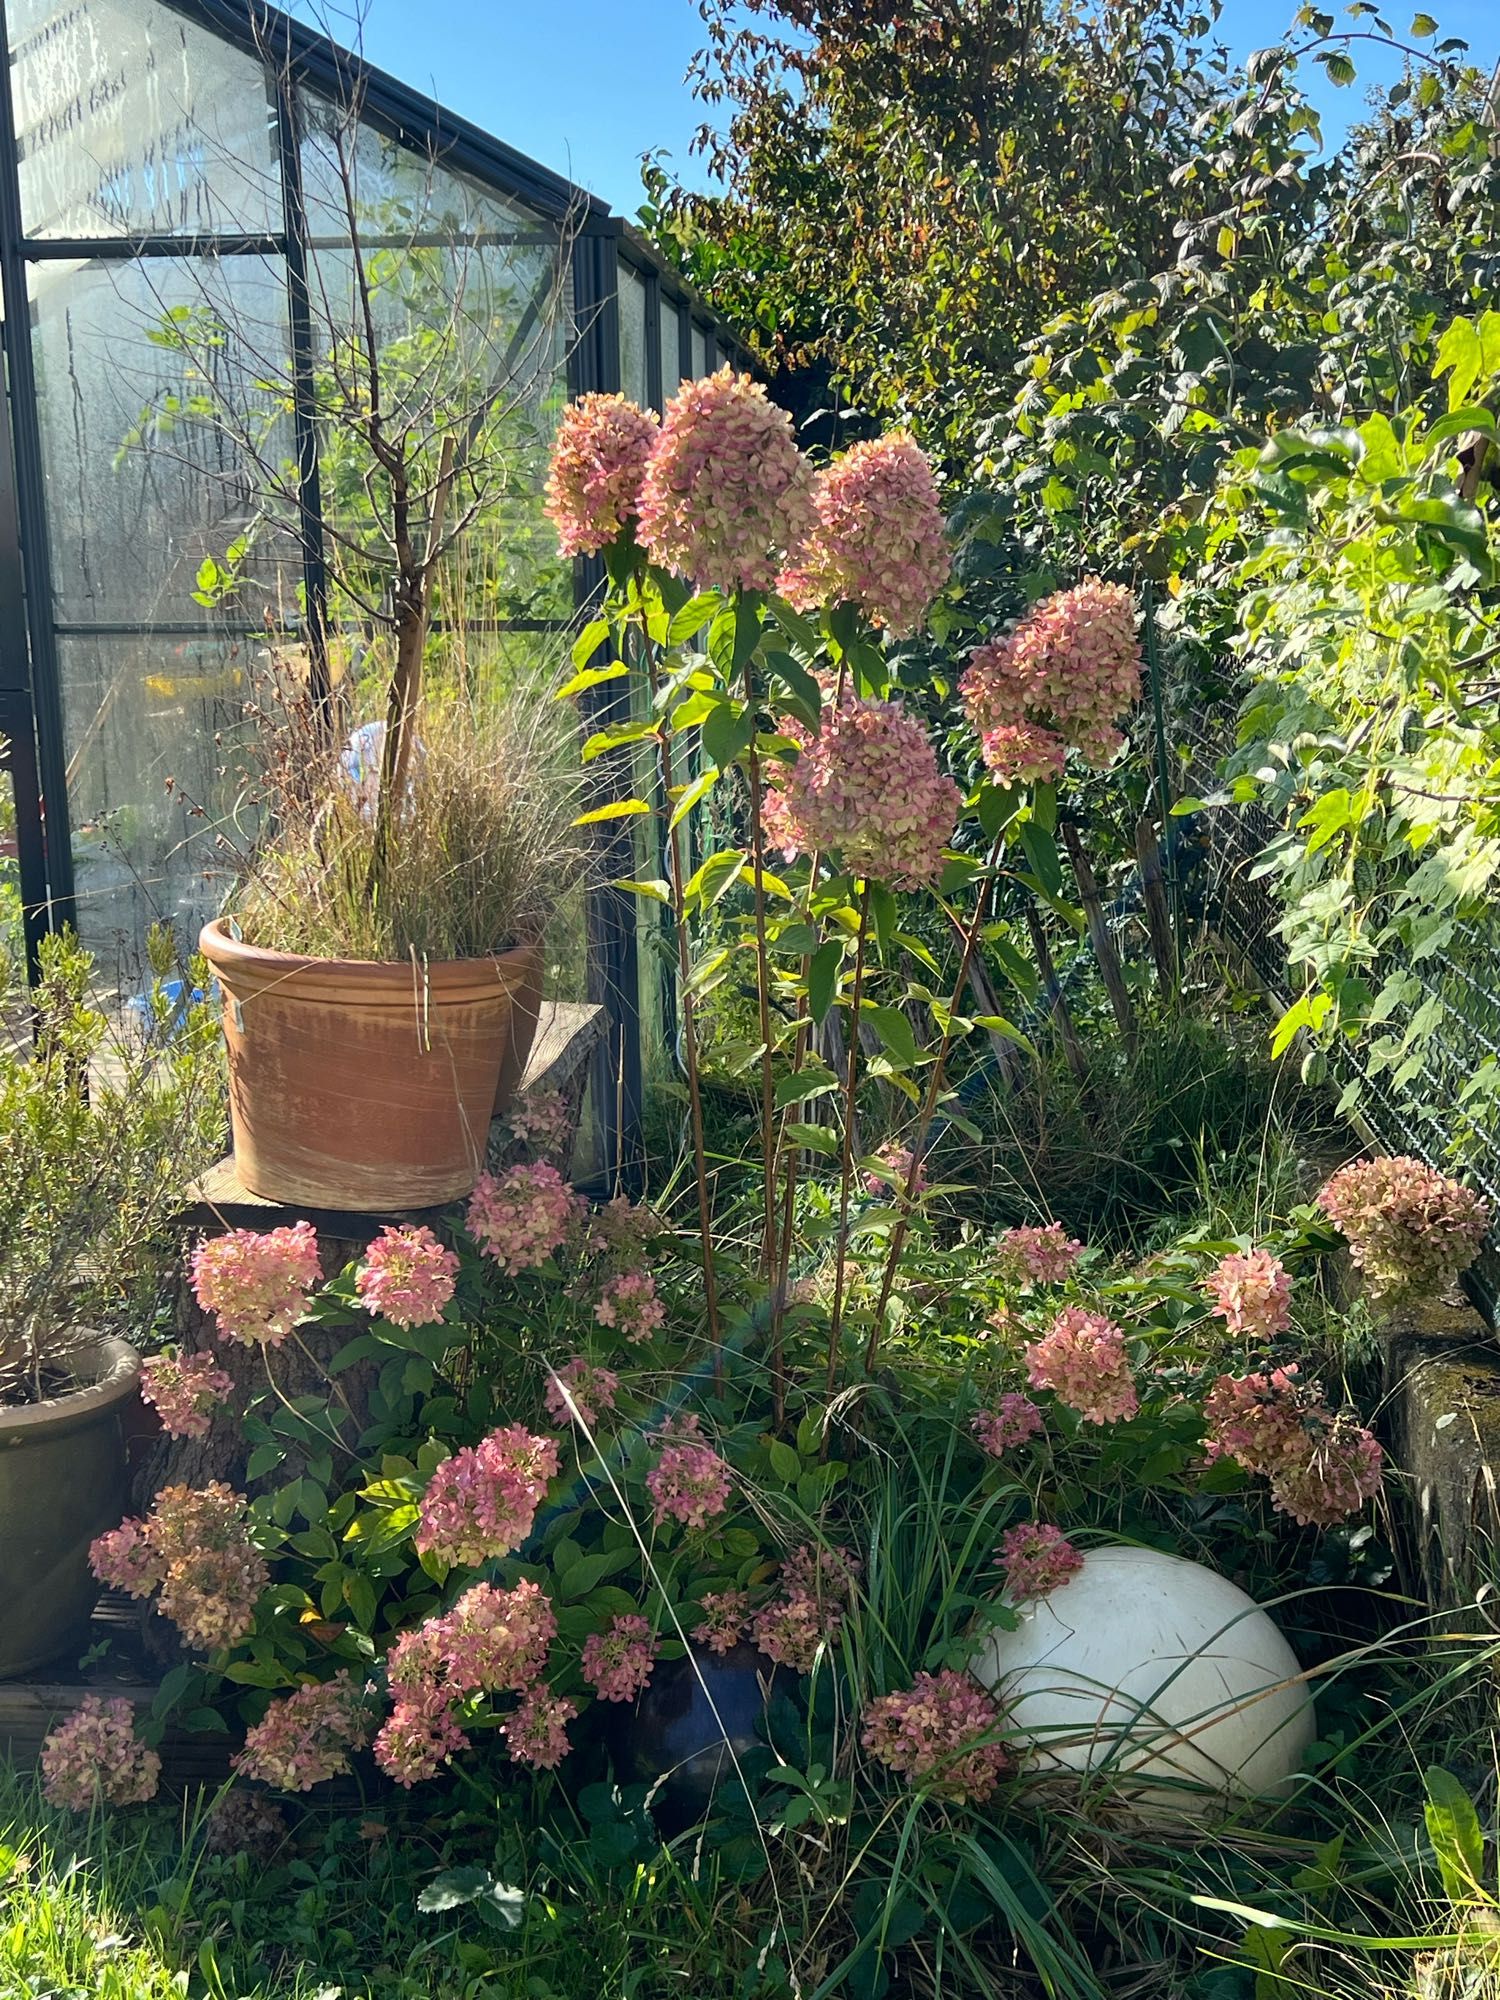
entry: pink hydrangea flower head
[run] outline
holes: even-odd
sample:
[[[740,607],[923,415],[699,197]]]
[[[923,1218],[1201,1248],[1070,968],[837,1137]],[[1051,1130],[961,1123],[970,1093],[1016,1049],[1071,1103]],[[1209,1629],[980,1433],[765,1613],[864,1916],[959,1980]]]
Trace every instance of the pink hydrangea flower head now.
[[[539,1687],[530,1691],[502,1724],[509,1752],[517,1762],[538,1769],[555,1770],[570,1750],[566,1726],[578,1713],[575,1702]]]
[[[610,1252],[630,1266],[639,1266],[648,1249],[666,1231],[662,1219],[650,1205],[633,1203],[626,1197],[618,1195],[590,1215],[591,1233],[594,1239],[593,1249]]]
[[[573,1119],[567,1100],[561,1091],[554,1089],[538,1089],[528,1092],[514,1103],[506,1115],[508,1125],[513,1136],[540,1155],[560,1155],[566,1148],[572,1131]]]
[[[1203,1289],[1212,1302],[1212,1314],[1223,1319],[1229,1331],[1266,1343],[1288,1330],[1292,1281],[1278,1258],[1261,1247],[1245,1253],[1229,1252],[1203,1280]]]
[[[814,477],[811,495],[813,521],[810,532],[778,586],[795,606],[806,611],[851,602],[898,639],[919,631],[933,602],[951,576],[952,564],[936,482],[928,458],[910,436],[894,431],[878,439],[857,443]]]
[[[872,1158],[870,1169],[863,1176],[864,1186],[868,1194],[877,1199],[899,1198],[904,1192],[911,1174],[913,1155],[911,1149],[892,1139],[882,1145]],[[919,1165],[912,1187],[912,1198],[918,1201],[926,1190],[927,1182],[924,1170]]]
[[[309,1310],[311,1291],[322,1279],[316,1234],[310,1222],[302,1221],[265,1232],[237,1229],[203,1241],[193,1252],[190,1267],[191,1285],[200,1308],[215,1315],[222,1333],[247,1345],[278,1345]]]
[[[1019,1226],[1003,1231],[997,1242],[997,1258],[1003,1267],[1019,1274],[1025,1281],[1036,1284],[1058,1284],[1066,1280],[1084,1253],[1083,1242],[1068,1237],[1060,1223],[1054,1222],[1044,1226]]]
[[[1005,787],[1053,783],[1061,777],[1065,771],[1068,745],[1060,735],[1038,723],[1024,720],[998,723],[979,731],[981,758],[992,777]],[[973,684],[966,678],[964,686],[971,689]]]
[[[117,1589],[137,1598],[148,1598],[165,1580],[166,1564],[153,1545],[145,1522],[132,1518],[95,1539],[90,1546],[89,1559],[93,1574],[106,1588]]]
[[[406,1788],[435,1776],[455,1753],[471,1748],[471,1743],[453,1712],[451,1696],[441,1688],[423,1686],[402,1692],[376,1737],[374,1751],[377,1764],[394,1781]]]
[[[996,1556],[1005,1572],[1007,1592],[1018,1602],[1047,1596],[1083,1568],[1084,1557],[1057,1527],[1049,1524],[1033,1522],[1012,1527],[1003,1537]]]
[[[396,1326],[410,1328],[443,1324],[443,1311],[453,1298],[461,1260],[425,1226],[385,1226],[368,1248],[356,1273],[355,1286],[360,1301],[370,1313]]]
[[[577,1421],[590,1429],[596,1428],[600,1418],[614,1408],[619,1386],[618,1376],[608,1369],[596,1365],[583,1356],[577,1356],[549,1374],[544,1400],[548,1414],[560,1428]]]
[[[810,468],[795,444],[790,416],[770,402],[762,385],[726,367],[709,377],[686,383],[668,403],[639,493],[639,536],[654,562],[702,588],[768,591],[774,587],[779,566],[787,551],[800,545],[812,523]]]
[[[756,1647],[775,1663],[805,1674],[813,1669],[822,1646],[832,1644],[842,1626],[843,1612],[837,1605],[820,1604],[816,1597],[804,1591],[795,1589],[760,1606],[750,1623]]]
[[[656,418],[619,394],[587,393],[568,406],[560,422],[545,490],[545,513],[557,532],[563,556],[594,555],[616,539],[636,516],[642,482],[659,430]]]
[[[595,1308],[595,1318],[598,1323],[623,1335],[625,1339],[635,1344],[643,1343],[666,1322],[666,1307],[658,1297],[653,1277],[646,1271],[624,1272],[605,1281]]]
[[[441,1678],[448,1687],[464,1694],[510,1692],[524,1694],[544,1670],[549,1648],[558,1628],[551,1601],[536,1582],[523,1578],[511,1591],[482,1583],[467,1590],[447,1612],[428,1622],[423,1647],[412,1664],[398,1663],[397,1675]]]
[[[1286,1457],[1270,1476],[1273,1505],[1301,1524],[1323,1527],[1336,1525],[1361,1509],[1381,1489],[1383,1464],[1382,1449],[1372,1433],[1347,1414],[1332,1415],[1309,1436],[1306,1451],[1299,1457]]]
[[[1104,1315],[1071,1305],[1060,1312],[1042,1340],[1026,1345],[1025,1354],[1031,1386],[1051,1389],[1063,1403],[1089,1422],[1101,1424],[1130,1418],[1139,1406],[1122,1329]]]
[[[434,1469],[423,1498],[414,1543],[420,1553],[433,1553],[452,1565],[473,1567],[511,1553],[530,1536],[538,1505],[559,1464],[556,1441],[531,1434],[519,1425],[492,1431],[478,1446],[460,1450]]]
[[[997,1704],[966,1674],[947,1668],[937,1674],[918,1673],[911,1688],[880,1696],[870,1706],[861,1741],[874,1757],[913,1784],[919,1784],[956,1803],[981,1803],[992,1795],[1001,1777],[1011,1768],[1011,1761],[1002,1743],[982,1740],[995,1734],[1000,1720]]]
[[[960,685],[966,709],[991,769],[1005,782],[1059,774],[1058,744],[1076,748],[1087,763],[1100,768],[1113,760],[1123,740],[1115,724],[1139,699],[1142,663],[1131,592],[1090,577],[1071,590],[1055,594],[1033,607],[1008,637],[977,649]]]
[[[1029,1397],[1017,1392],[1003,1394],[994,1406],[979,1410],[971,1419],[971,1426],[982,1449],[990,1456],[1000,1458],[1041,1433],[1044,1427],[1041,1410]]]
[[[697,1530],[727,1510],[731,1489],[730,1467],[711,1447],[691,1440],[667,1445],[645,1480],[654,1502],[654,1518],[657,1526],[670,1518]]]
[[[602,1700],[613,1702],[633,1701],[649,1683],[656,1655],[655,1639],[648,1621],[638,1615],[624,1614],[613,1617],[606,1631],[591,1633],[582,1644],[581,1671]]]
[[[1220,1376],[1204,1400],[1208,1460],[1231,1456],[1248,1472],[1270,1476],[1289,1463],[1301,1463],[1308,1451],[1309,1425],[1316,1425],[1318,1412],[1324,1407],[1319,1387],[1303,1380],[1296,1365],[1239,1377]]]
[[[157,1792],[162,1759],[135,1736],[133,1707],[124,1697],[107,1699],[91,1694],[84,1697],[77,1710],[45,1736],[40,1755],[44,1795],[53,1806],[81,1812],[102,1804],[121,1806],[150,1802]]]
[[[579,1211],[579,1202],[555,1166],[545,1161],[515,1164],[498,1176],[482,1174],[469,1200],[466,1227],[483,1253],[492,1258],[508,1276],[539,1267],[568,1240]]]
[[[272,1703],[262,1720],[247,1732],[244,1746],[232,1761],[236,1773],[285,1791],[306,1791],[349,1770],[351,1754],[367,1746],[374,1725],[363,1690],[345,1669],[327,1683],[308,1683]]]
[[[164,1431],[174,1438],[203,1437],[210,1430],[213,1412],[233,1394],[233,1379],[206,1353],[178,1354],[163,1353],[145,1359],[141,1365],[140,1392],[143,1400],[156,1409]]]
[[[145,1532],[163,1571],[158,1608],[194,1647],[210,1653],[238,1643],[253,1631],[257,1604],[271,1577],[264,1557],[253,1544],[247,1499],[220,1481],[195,1490],[180,1484],[161,1489],[145,1524]]]
[[[747,1592],[739,1590],[704,1593],[700,1605],[702,1620],[690,1633],[694,1641],[716,1654],[726,1654],[734,1649],[744,1637],[748,1624],[750,1599]]]
[[[1400,1156],[1352,1162],[1336,1172],[1315,1197],[1317,1204],[1348,1240],[1351,1255],[1377,1298],[1387,1300],[1445,1292],[1474,1260],[1490,1224],[1489,1207],[1483,1198],[1414,1157]]]
[[[802,731],[798,760],[773,777],[765,796],[768,835],[786,855],[837,854],[850,872],[901,888],[931,886],[941,875],[963,801],[959,789],[941,769],[926,730],[895,701],[862,700],[847,694],[841,702],[824,707],[817,732]]]

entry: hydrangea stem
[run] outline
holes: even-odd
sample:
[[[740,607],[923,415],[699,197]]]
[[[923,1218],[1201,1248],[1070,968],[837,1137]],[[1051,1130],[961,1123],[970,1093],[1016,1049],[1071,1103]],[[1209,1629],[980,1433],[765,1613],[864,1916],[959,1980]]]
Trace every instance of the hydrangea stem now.
[[[899,1197],[899,1213],[887,1253],[878,1300],[865,1355],[865,1373],[872,1373],[878,1354],[879,1344],[901,1254],[910,1227],[925,1147],[942,1089],[947,1056],[952,1043],[952,1022],[963,1001],[978,940],[987,916],[1001,844],[998,838],[988,859],[985,874],[977,893],[971,921],[964,932],[958,971],[942,1035],[933,1064],[911,1149],[910,1163]]]
[[[762,786],[759,755],[753,732],[748,753],[750,823],[761,1057],[761,1113],[763,1221],[760,1267],[771,1291],[771,1369],[778,1408],[784,1401],[784,1362],[781,1312],[775,1292],[778,1268],[776,1188],[774,1174],[775,1156],[774,1055],[772,1044],[764,873],[764,831],[762,823]],[[752,661],[747,660],[744,671],[745,699],[753,720],[757,702]]]
[[[708,1186],[695,1000],[692,988],[680,822],[672,824],[672,795],[675,781],[669,722],[664,716],[656,732],[659,769],[669,826],[668,836],[670,885],[676,942],[683,1027],[683,1053],[687,1079],[707,1322],[713,1353],[716,1385],[723,1381],[723,1348],[713,1244],[711,1203]],[[654,703],[658,690],[657,657],[643,622],[637,629],[647,681]]]
[[[845,1296],[849,1207],[852,1182],[860,1026],[871,886],[867,880],[861,885],[847,1050],[838,1232],[837,1237],[835,1291],[831,1315],[827,1360],[827,1393],[831,1397],[836,1390],[838,1356]]]

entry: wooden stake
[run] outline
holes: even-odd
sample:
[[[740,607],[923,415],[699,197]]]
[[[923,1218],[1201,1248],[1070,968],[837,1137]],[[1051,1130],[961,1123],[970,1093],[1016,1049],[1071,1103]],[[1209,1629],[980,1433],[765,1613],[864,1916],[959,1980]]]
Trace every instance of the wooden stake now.
[[[1065,821],[1061,829],[1073,868],[1093,950],[1127,1052],[1133,1056],[1137,1045],[1135,1018],[1125,985],[1122,966],[1105,917],[1097,881],[1082,846],[1076,825]]]
[[[1086,1080],[1087,1067],[1049,949],[1040,916],[1034,904],[1028,904],[1026,912],[1028,925],[1044,992],[1048,996],[1053,1017],[1059,1031],[1068,1065],[1076,1080],[1081,1083]]]
[[[1175,945],[1162,868],[1161,849],[1151,817],[1143,814],[1135,828],[1135,847],[1152,950],[1163,998],[1175,997],[1178,985]]]

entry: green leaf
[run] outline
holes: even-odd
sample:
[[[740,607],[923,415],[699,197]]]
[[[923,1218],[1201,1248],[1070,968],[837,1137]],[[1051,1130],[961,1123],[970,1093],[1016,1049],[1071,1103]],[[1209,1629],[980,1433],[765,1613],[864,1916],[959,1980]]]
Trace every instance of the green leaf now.
[[[801,1476],[802,1466],[798,1453],[781,1440],[773,1440],[769,1447],[769,1458],[772,1471],[785,1485],[792,1485]]]
[[[803,1102],[838,1089],[841,1081],[832,1071],[820,1064],[809,1063],[800,1070],[778,1078],[774,1090],[774,1106],[780,1110],[790,1104]]]
[[[615,663],[598,669],[586,669],[575,674],[557,690],[555,698],[561,700],[569,698],[598,685],[624,677],[628,672],[628,667],[623,663]]]
[[[679,645],[696,636],[720,609],[721,601],[717,593],[709,592],[693,597],[675,613],[668,625],[667,638],[670,645]]]
[[[869,886],[869,909],[874,922],[877,939],[883,952],[888,947],[896,929],[897,914],[896,899],[890,890],[879,884],[872,882]]]
[[[607,752],[639,742],[655,735],[657,724],[653,721],[639,721],[610,726],[594,733],[583,744],[580,761],[587,763]]]
[[[1461,1905],[1483,1892],[1484,1860],[1484,1838],[1478,1814],[1466,1791],[1454,1776],[1441,1766],[1429,1766],[1424,1773],[1424,1788],[1428,1797],[1423,1816],[1449,1901]]]
[[[810,1011],[815,1022],[822,1025],[832,1007],[845,954],[843,939],[832,939],[821,946],[811,957],[808,980],[808,998]]]
[[[671,907],[672,901],[670,883],[660,878],[633,880],[620,878],[614,881],[610,886]]]
[[[702,724],[701,735],[704,750],[721,771],[729,767],[749,749],[754,740],[756,721],[754,711],[746,704],[725,699],[718,704]]]
[[[676,827],[707,795],[718,782],[721,773],[717,767],[711,767],[705,770],[686,787],[674,803],[669,822],[669,830]]]
[[[871,1005],[863,1009],[864,1018],[870,1022],[886,1049],[902,1067],[914,1067],[918,1058],[918,1049],[912,1024],[903,1011],[897,1008]]]
[[[739,849],[722,849],[707,858],[690,879],[684,890],[685,901],[696,902],[701,910],[706,910],[716,904],[739,878],[745,867],[747,856]]]
[[[1020,828],[1021,844],[1031,870],[1049,897],[1058,897],[1062,894],[1063,880],[1061,858],[1053,835],[1033,819]]]
[[[571,650],[571,658],[575,669],[585,669],[598,648],[610,637],[611,624],[608,618],[600,618],[592,621],[581,631]],[[622,662],[618,671],[627,671]]]
[[[653,810],[648,802],[637,799],[614,801],[578,816],[572,823],[576,828],[628,817],[648,814]]]
[[[1460,316],[1451,323],[1439,340],[1434,374],[1449,373],[1449,410],[1455,410],[1470,402],[1473,389],[1478,382],[1486,393],[1500,368],[1500,313],[1487,311],[1477,321]]]
[[[286,1455],[283,1447],[274,1443],[261,1443],[251,1452],[246,1465],[245,1474],[247,1481],[254,1481],[263,1477],[281,1463]]]

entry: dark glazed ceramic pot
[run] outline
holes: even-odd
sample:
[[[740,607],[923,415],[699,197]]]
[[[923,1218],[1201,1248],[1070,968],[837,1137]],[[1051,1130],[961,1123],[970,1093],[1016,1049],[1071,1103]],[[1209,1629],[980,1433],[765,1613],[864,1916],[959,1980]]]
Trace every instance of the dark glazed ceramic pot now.
[[[649,1807],[661,1833],[668,1839],[706,1816],[719,1785],[734,1782],[735,1762],[762,1740],[760,1731],[775,1665],[748,1642],[721,1656],[704,1650],[655,1667],[650,1685],[634,1705],[617,1705],[607,1724],[607,1738],[620,1782],[653,1786]]]
[[[0,1598],[5,1614],[0,1630],[0,1679],[22,1675],[82,1650],[100,1590],[87,1561],[91,1540],[120,1523],[126,1508],[126,1453],[121,1417],[136,1396],[140,1357],[124,1341],[81,1334],[68,1357],[77,1385],[72,1391],[40,1404],[0,1408]]]

